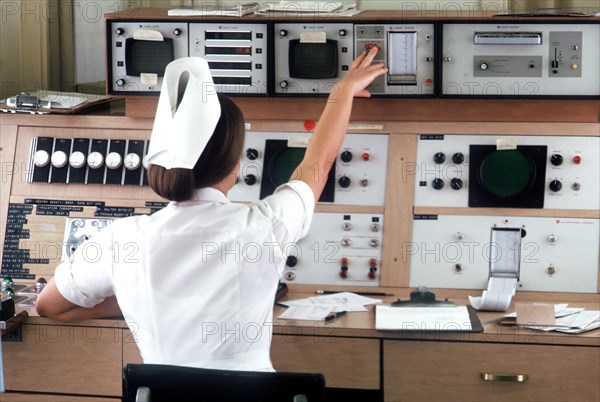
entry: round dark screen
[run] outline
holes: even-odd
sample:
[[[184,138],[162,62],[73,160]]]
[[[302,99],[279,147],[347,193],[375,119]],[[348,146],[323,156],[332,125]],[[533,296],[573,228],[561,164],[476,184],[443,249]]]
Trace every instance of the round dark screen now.
[[[270,166],[269,176],[275,188],[276,187],[288,182],[293,172],[303,159],[305,154],[306,148],[284,148],[275,155]]]
[[[518,195],[530,186],[535,177],[535,172],[533,166],[527,157],[517,150],[502,150],[500,151],[494,151],[485,157],[480,167],[479,178],[482,186],[488,191],[494,195],[499,197],[506,198]]]

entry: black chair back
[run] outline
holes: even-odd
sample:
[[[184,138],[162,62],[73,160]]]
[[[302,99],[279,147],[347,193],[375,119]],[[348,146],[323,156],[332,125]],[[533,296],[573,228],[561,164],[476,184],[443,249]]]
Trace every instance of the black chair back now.
[[[143,387],[149,388],[150,402],[283,402],[302,401],[315,402],[324,401],[325,377],[319,373],[271,372],[260,372],[238,371],[206,369],[167,365],[143,364],[127,364],[123,372],[123,402],[135,402],[138,388]]]

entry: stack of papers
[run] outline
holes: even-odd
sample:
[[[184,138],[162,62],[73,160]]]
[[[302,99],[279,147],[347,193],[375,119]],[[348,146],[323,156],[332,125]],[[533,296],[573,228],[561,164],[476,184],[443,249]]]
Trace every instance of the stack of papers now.
[[[515,325],[522,327],[546,332],[553,331],[576,334],[599,328],[600,328],[600,310],[586,310],[583,308],[569,308],[567,304],[546,305],[542,304],[532,304],[528,306],[540,312],[547,306],[554,310],[553,316],[548,319],[545,317],[536,317],[530,319],[518,316],[520,308],[517,305],[517,312],[505,315],[501,321],[502,324]],[[522,314],[529,313],[530,308],[526,309],[521,308]]]
[[[351,4],[344,6],[344,4],[340,2],[308,1],[284,1],[286,0],[275,3],[267,3],[265,8],[257,12],[257,14],[278,15],[310,15],[347,16],[347,17],[359,14],[361,11],[356,9],[356,4]]]
[[[213,4],[206,4],[199,8],[193,7],[189,7],[170,9],[168,11],[168,16],[228,16],[241,17],[250,14],[252,14],[260,9],[259,3],[253,2],[255,3],[247,3],[234,6],[226,6],[220,5],[216,6]]]
[[[349,292],[340,292],[340,293],[295,300],[278,302],[278,304],[288,307],[285,312],[279,316],[280,319],[301,320],[323,320],[332,313],[351,312],[363,312],[367,311],[366,306],[383,302],[378,299],[374,299]]]

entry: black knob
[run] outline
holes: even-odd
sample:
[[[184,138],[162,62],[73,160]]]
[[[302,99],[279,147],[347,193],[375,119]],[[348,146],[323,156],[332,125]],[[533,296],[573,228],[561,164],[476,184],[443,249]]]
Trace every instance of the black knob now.
[[[116,82],[116,84],[120,87],[124,86],[126,82],[125,81],[124,79],[118,79]]]
[[[126,31],[122,28],[117,28],[115,31],[115,32],[118,36],[122,36],[125,32]]]
[[[353,157],[353,154],[349,151],[343,151],[340,157],[343,162],[347,162],[346,163],[351,161]]]
[[[288,32],[287,30],[283,29],[281,30],[280,30],[279,34],[282,38],[283,37],[287,36]]]
[[[552,165],[557,166],[558,166],[562,165],[563,161],[563,156],[559,154],[553,154],[550,160]]]
[[[446,158],[444,153],[440,152],[439,152],[434,155],[433,159],[436,164],[441,164],[445,162]]]
[[[452,189],[456,190],[460,190],[463,186],[463,182],[461,179],[457,178],[452,178],[450,184]]]
[[[256,184],[257,180],[256,176],[254,175],[250,174],[244,177],[244,182],[248,185],[252,185]]]
[[[295,256],[291,255],[286,258],[286,266],[290,267],[294,267],[296,266],[298,262],[298,258]]]
[[[180,36],[182,34],[182,30],[178,28],[176,28],[175,30],[174,28],[173,34],[176,36]]]
[[[341,36],[345,36],[347,35],[347,31],[345,29],[341,29],[339,32],[340,37]]]
[[[437,178],[432,181],[432,187],[437,190],[441,190],[444,186],[444,182],[442,179],[438,178]]]
[[[284,80],[285,81],[281,81],[279,84],[280,87],[283,88],[287,88],[288,86],[288,82]]]
[[[456,165],[461,164],[464,162],[465,158],[463,154],[459,152],[453,155],[452,158],[453,163],[458,164]]]
[[[561,190],[562,186],[562,184],[559,180],[555,179],[556,180],[551,181],[549,186],[550,188],[553,192],[557,192]]]
[[[258,157],[259,152],[255,149],[251,148],[248,148],[246,151],[246,155],[248,159],[253,160],[257,159]]]
[[[349,187],[351,183],[351,179],[350,178],[346,176],[342,176],[339,180],[338,182],[341,187],[343,188],[347,188]]]

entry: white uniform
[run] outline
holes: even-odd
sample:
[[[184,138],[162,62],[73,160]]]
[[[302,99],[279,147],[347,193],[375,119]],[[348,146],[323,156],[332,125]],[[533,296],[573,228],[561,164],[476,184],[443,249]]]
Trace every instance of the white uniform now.
[[[273,303],[277,285],[285,264],[284,251],[307,234],[314,209],[314,195],[306,183],[298,181],[281,186],[273,195],[251,205],[230,203],[220,191],[210,188],[197,189],[194,199],[186,202],[171,202],[167,207],[151,216],[138,216],[118,220],[78,248],[73,259],[58,266],[55,275],[56,284],[61,294],[74,304],[90,308],[115,294],[124,316],[134,335],[145,363],[168,364],[236,370],[271,371],[270,351]]]

